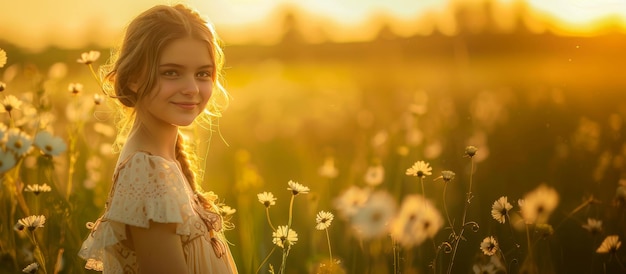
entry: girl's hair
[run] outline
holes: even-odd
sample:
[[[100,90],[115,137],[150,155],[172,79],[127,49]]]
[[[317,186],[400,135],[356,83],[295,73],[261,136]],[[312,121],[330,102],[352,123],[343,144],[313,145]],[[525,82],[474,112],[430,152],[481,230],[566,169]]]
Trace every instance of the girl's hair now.
[[[120,116],[117,121],[119,134],[114,148],[119,149],[131,129],[136,112],[137,103],[148,96],[158,86],[158,67],[163,49],[175,40],[189,37],[205,42],[213,63],[213,92],[204,111],[200,114],[196,121],[203,122],[210,128],[212,124],[212,120],[219,117],[228,104],[229,96],[221,82],[221,72],[224,61],[224,56],[220,46],[218,37],[211,24],[197,13],[184,5],[179,4],[174,6],[160,5],[155,6],[138,15],[127,27],[125,35],[121,45],[117,52],[112,56],[110,64],[103,69],[106,73],[104,89],[121,105]],[[179,133],[176,149],[176,156],[191,187],[196,191],[195,172],[195,162],[190,159],[185,151],[182,137]],[[206,207],[211,206],[201,195],[197,195]]]

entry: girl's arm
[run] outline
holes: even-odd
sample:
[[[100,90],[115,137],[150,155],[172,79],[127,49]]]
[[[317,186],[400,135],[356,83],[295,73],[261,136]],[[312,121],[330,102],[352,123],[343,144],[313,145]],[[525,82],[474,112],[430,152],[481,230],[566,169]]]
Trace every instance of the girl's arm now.
[[[188,273],[187,267],[182,247],[180,236],[176,234],[176,223],[159,223],[150,221],[150,225],[148,229],[134,226],[129,226],[129,228],[136,254],[139,269],[141,273]]]

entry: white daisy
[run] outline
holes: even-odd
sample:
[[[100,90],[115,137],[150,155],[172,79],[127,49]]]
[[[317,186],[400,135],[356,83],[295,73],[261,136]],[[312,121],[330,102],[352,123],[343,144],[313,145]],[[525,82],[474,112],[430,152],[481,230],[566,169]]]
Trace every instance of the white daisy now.
[[[497,252],[498,248],[498,244],[496,240],[493,236],[488,236],[481,242],[480,247],[484,254],[490,256],[494,255]]]
[[[278,228],[272,234],[273,239],[273,243],[282,248],[284,248],[284,244],[283,243],[287,244],[289,246],[294,245],[298,240],[298,235],[294,230],[290,229],[287,231],[288,227],[286,226],[278,226]]]
[[[80,83],[70,83],[68,86],[68,90],[71,94],[75,95],[81,93],[82,93],[83,89],[83,85]]]
[[[291,191],[294,196],[302,193],[303,194],[307,194],[310,190],[309,188],[298,183],[290,180],[288,183],[289,187],[287,189]]]
[[[583,228],[588,231],[593,235],[597,235],[601,233],[603,231],[602,224],[602,220],[592,219],[594,218],[588,218],[587,221],[587,223],[582,225]]]
[[[276,204],[276,200],[277,200],[271,192],[264,192],[257,194],[257,195],[259,202],[265,206],[267,208],[269,208],[271,206]]]
[[[36,195],[41,194],[39,193],[49,192],[51,191],[51,187],[45,183],[43,185],[33,184],[35,185],[31,184],[27,185],[24,191],[33,193]]]
[[[404,198],[400,211],[391,224],[390,231],[391,236],[403,246],[408,248],[422,244],[426,239],[434,237],[443,225],[443,219],[437,210],[430,201],[420,195],[411,195]]]
[[[88,65],[92,63],[97,60],[100,56],[100,52],[91,50],[93,51],[91,51],[82,53],[80,59],[77,59],[77,62],[80,63]]]
[[[32,142],[33,142],[31,137],[17,128],[13,128],[8,131],[8,134],[6,148],[14,152],[18,157],[20,157],[25,154],[30,150]]]
[[[7,112],[9,113],[14,110],[19,109],[20,109],[23,103],[23,102],[13,95],[8,95],[2,100],[1,104],[4,106],[0,108],[0,113]]]
[[[4,67],[5,64],[6,66],[7,60],[7,55],[6,51],[0,48],[0,68]]]
[[[428,176],[432,174],[432,167],[429,166],[429,164],[423,161],[418,161],[413,164],[413,166],[408,169],[407,169],[405,174],[411,176],[416,176],[422,178],[426,176]]]
[[[56,156],[64,152],[67,148],[66,144],[62,138],[53,136],[50,132],[46,131],[41,131],[36,134],[34,141],[34,146],[39,148],[44,154],[52,156]]]
[[[503,225],[506,221],[506,217],[508,216],[508,212],[511,210],[513,206],[506,200],[509,199],[505,196],[502,196],[497,200],[493,203],[491,213],[492,217],[497,221]]]
[[[621,241],[619,241],[619,239],[618,235],[609,235],[611,236],[607,236],[596,251],[598,253],[614,253],[619,249],[621,245]]]
[[[348,219],[352,217],[358,210],[360,208],[366,203],[369,198],[370,193],[368,189],[363,189],[353,185],[346,190],[339,196],[334,200],[334,206],[337,211],[342,218]]]
[[[237,210],[226,205],[221,205],[219,209],[220,214],[224,217],[229,216],[234,214]]]
[[[24,273],[28,273],[33,274],[37,272],[39,268],[39,264],[36,262],[34,262],[25,267],[22,271]]]
[[[378,191],[371,194],[366,202],[360,208],[359,206],[351,219],[351,223],[353,228],[361,238],[366,239],[376,238],[387,233],[389,229],[389,224],[392,218],[395,214],[395,202],[392,196],[387,191]]]
[[[368,185],[373,187],[381,184],[384,180],[385,175],[385,171],[384,167],[380,164],[376,164],[369,167],[366,171],[364,178],[365,183]]]
[[[36,228],[43,227],[46,220],[46,217],[42,215],[33,215],[28,217],[18,220],[18,221],[14,227],[15,230],[20,231],[25,230],[23,229],[27,228],[31,231],[35,230]]]
[[[526,224],[541,223],[547,222],[551,213],[557,207],[559,200],[559,195],[554,189],[545,185],[541,185],[531,192],[525,195],[523,202],[520,206],[522,216]]]
[[[319,230],[323,230],[328,228],[331,224],[334,218],[334,216],[331,212],[321,211],[317,214],[316,219],[316,229]]]

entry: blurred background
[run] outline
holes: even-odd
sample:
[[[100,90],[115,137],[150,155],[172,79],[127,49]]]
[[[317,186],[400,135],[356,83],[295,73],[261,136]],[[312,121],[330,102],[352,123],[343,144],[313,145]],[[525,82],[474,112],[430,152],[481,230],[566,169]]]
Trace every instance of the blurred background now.
[[[602,270],[601,260],[590,256],[598,243],[580,227],[590,217],[605,219],[606,232],[624,236],[624,212],[611,209],[616,187],[623,175],[626,153],[623,122],[626,115],[626,79],[622,71],[626,58],[626,2],[617,0],[359,0],[182,0],[212,20],[223,41],[226,58],[225,81],[234,101],[219,122],[219,128],[200,142],[210,148],[206,160],[204,188],[215,191],[226,204],[238,209],[231,220],[237,228],[227,233],[241,273],[254,273],[273,245],[263,206],[256,199],[257,192],[272,191],[278,198],[277,206],[270,208],[274,224],[286,223],[289,195],[286,184],[291,179],[310,187],[313,193],[295,199],[295,228],[301,239],[292,249],[287,273],[311,273],[327,253],[324,234],[314,229],[315,214],[320,210],[334,211],[332,200],[350,185],[364,185],[363,177],[368,166],[380,162],[387,172],[381,188],[390,191],[398,201],[408,194],[421,192],[416,179],[403,174],[418,159],[433,165],[433,179],[443,170],[456,171],[458,186],[448,190],[447,202],[451,212],[461,212],[469,174],[469,160],[462,156],[467,145],[477,146],[474,196],[468,215],[482,227],[461,244],[455,267],[461,273],[471,272],[480,241],[488,234],[507,232],[508,228],[495,223],[489,215],[493,201],[504,194],[513,202],[543,182],[557,189],[561,201],[552,219],[557,231],[549,243],[543,272],[571,273],[581,269]],[[97,50],[103,55],[94,65],[103,65],[121,37],[124,26],[132,17],[155,4],[170,3],[165,1],[3,0],[0,6],[0,47],[8,53],[8,63],[0,73],[14,95],[30,89],[28,82],[18,76],[25,70],[37,70],[52,79],[44,85],[58,114],[59,134],[62,134],[68,83],[82,82],[88,96],[99,91],[87,68],[75,62],[82,51]],[[85,206],[76,212],[77,223],[94,220],[101,212],[115,158],[99,146],[112,143],[114,135],[103,133],[102,125],[113,125],[104,106],[88,116],[80,163],[87,165],[76,176],[75,202]],[[388,245],[373,247],[356,240],[346,222],[337,218],[330,229],[334,255],[341,259],[347,273],[391,273],[391,252]],[[407,253],[415,258],[405,273],[426,273],[432,251]],[[441,185],[428,179],[425,193],[442,209]],[[604,203],[566,216],[591,194]],[[281,264],[278,252],[269,261],[275,266]],[[81,264],[77,259],[67,257],[68,264]],[[102,159],[94,166],[93,154]],[[336,172],[327,172],[329,164]]]

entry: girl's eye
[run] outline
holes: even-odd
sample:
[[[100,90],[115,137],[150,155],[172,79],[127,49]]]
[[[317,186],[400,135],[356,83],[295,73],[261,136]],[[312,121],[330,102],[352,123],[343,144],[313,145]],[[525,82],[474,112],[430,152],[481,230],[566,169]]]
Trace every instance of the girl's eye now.
[[[178,76],[178,73],[176,71],[172,70],[170,70],[162,72],[162,75],[169,77],[173,77]]]
[[[198,72],[196,75],[196,77],[201,78],[211,78],[212,73],[209,71],[201,71],[203,72]]]

